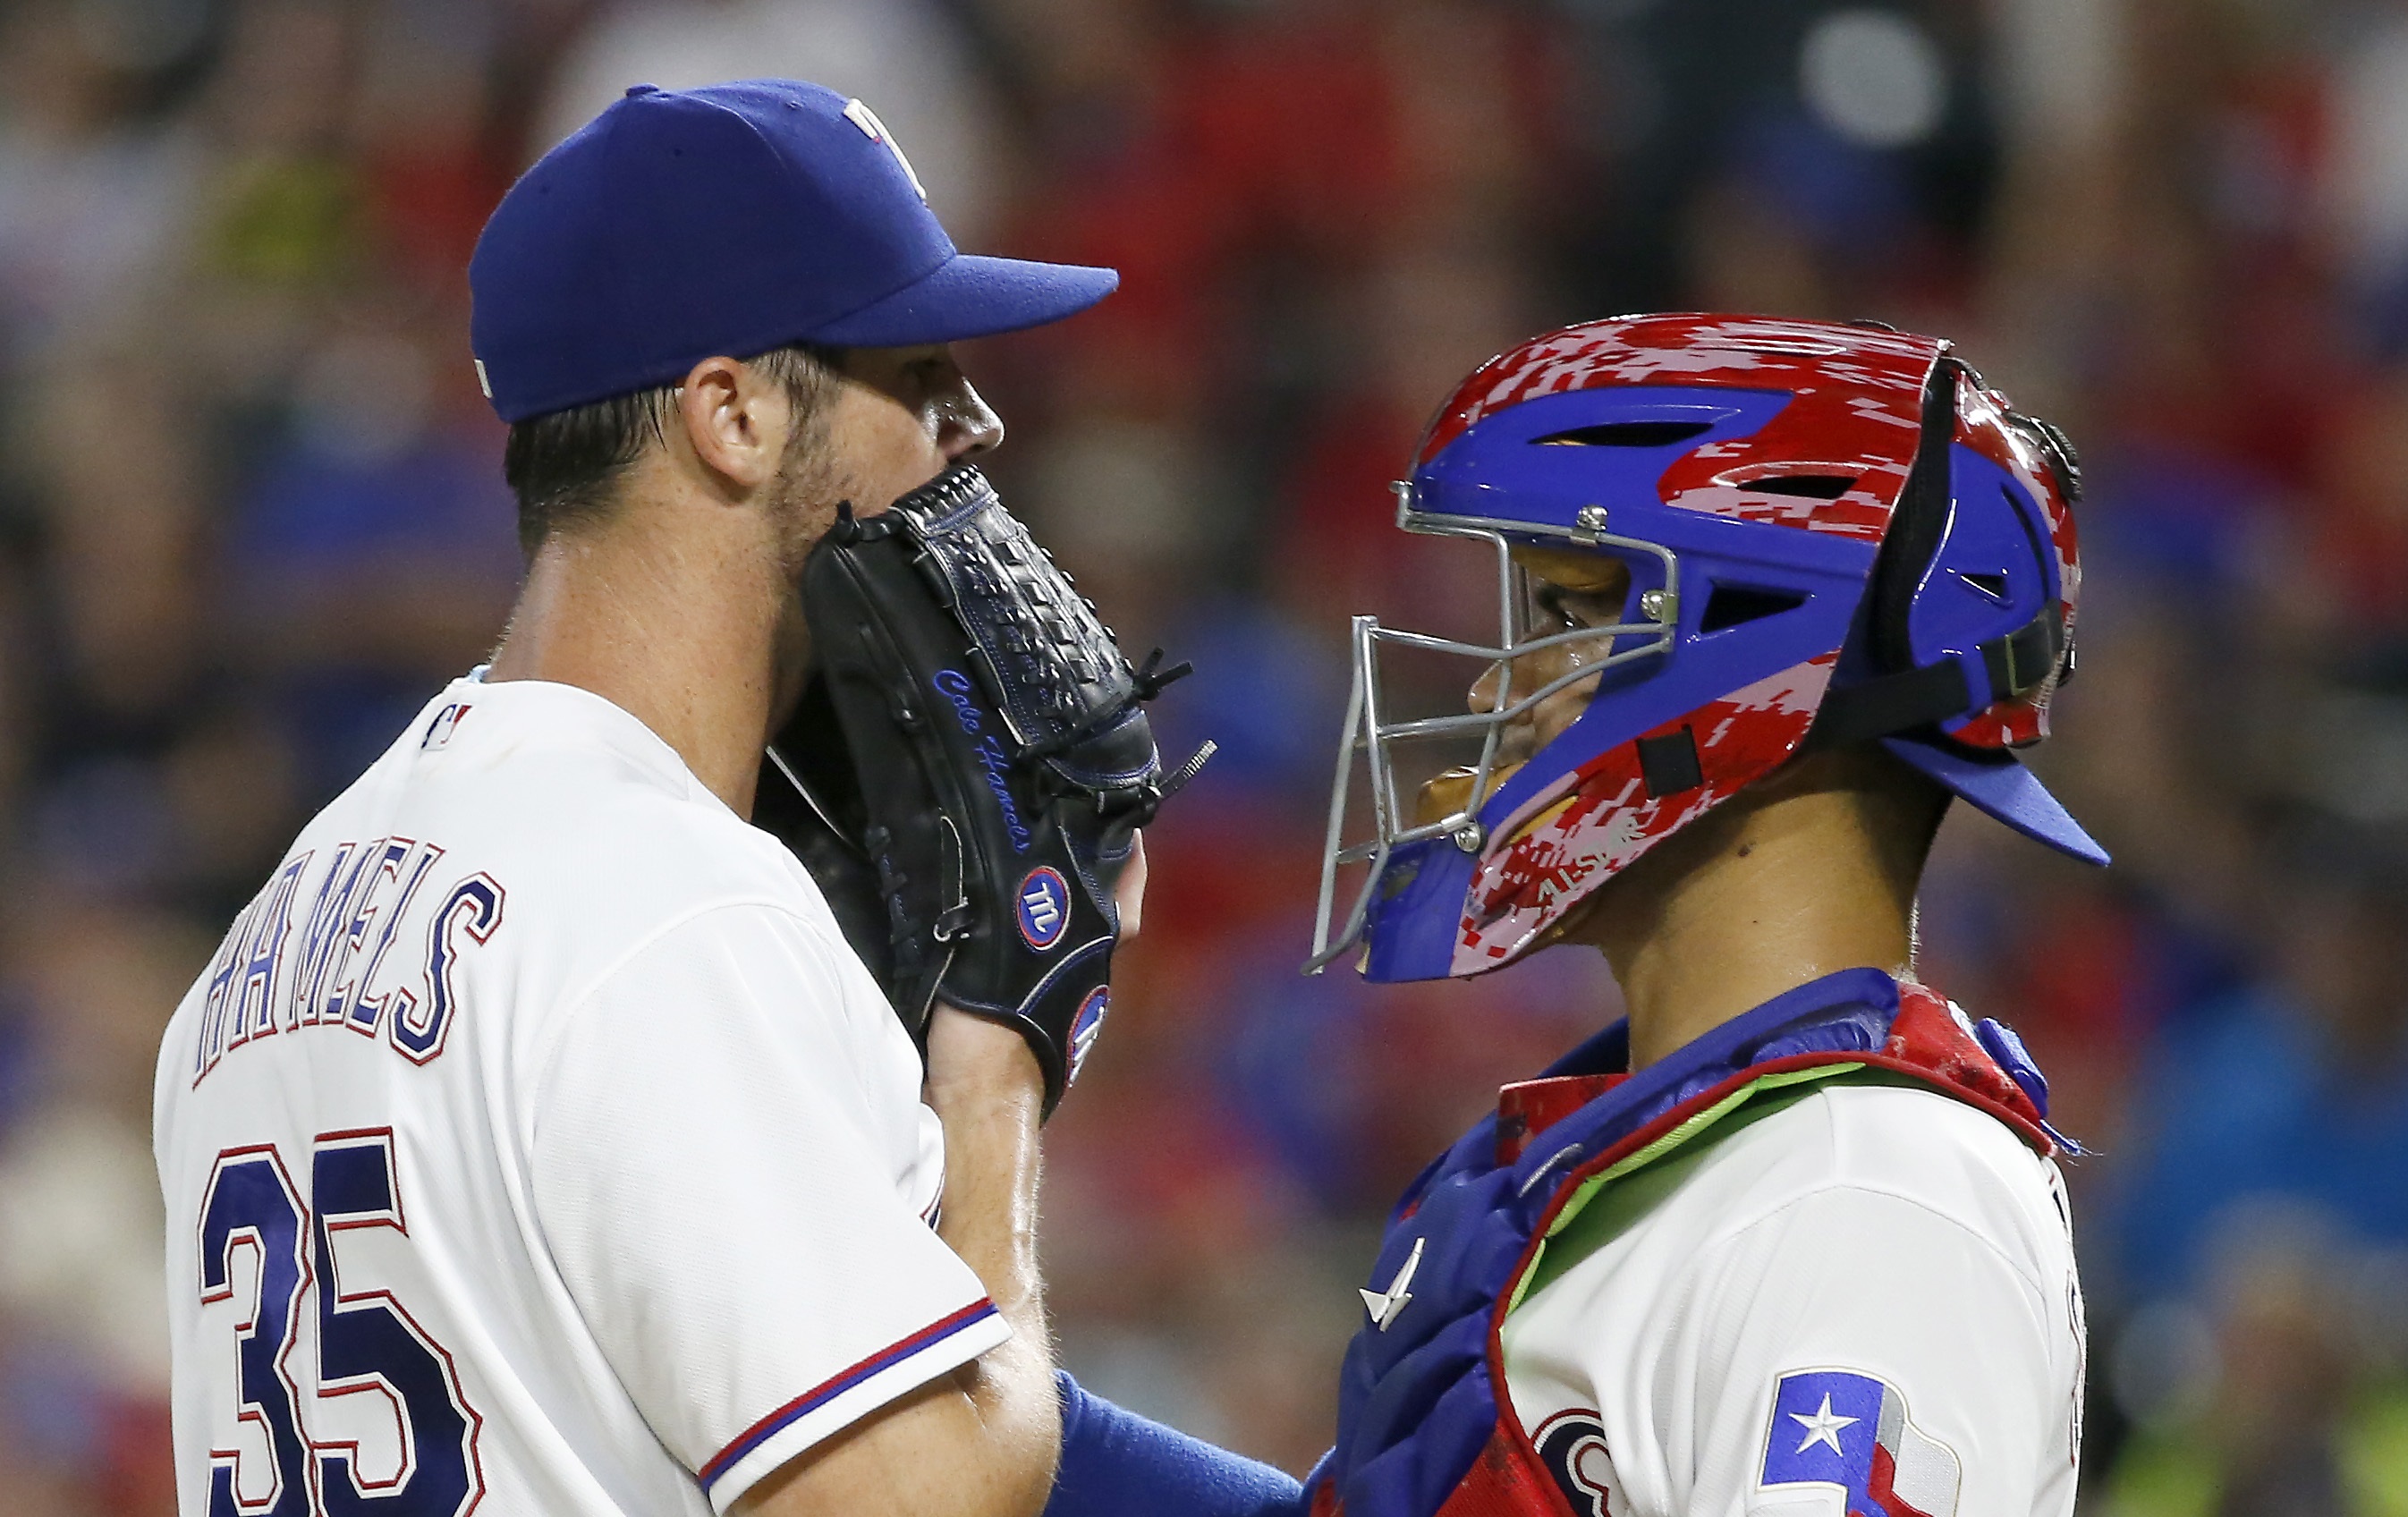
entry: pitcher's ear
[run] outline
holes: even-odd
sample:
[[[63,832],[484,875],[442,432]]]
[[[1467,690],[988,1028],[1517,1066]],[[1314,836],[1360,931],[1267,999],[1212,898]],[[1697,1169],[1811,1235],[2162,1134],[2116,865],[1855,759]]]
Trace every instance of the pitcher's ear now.
[[[709,471],[740,493],[749,494],[774,478],[785,453],[783,434],[769,426],[771,402],[783,405],[782,389],[736,358],[718,356],[703,359],[691,369],[677,392],[677,409],[690,453]]]

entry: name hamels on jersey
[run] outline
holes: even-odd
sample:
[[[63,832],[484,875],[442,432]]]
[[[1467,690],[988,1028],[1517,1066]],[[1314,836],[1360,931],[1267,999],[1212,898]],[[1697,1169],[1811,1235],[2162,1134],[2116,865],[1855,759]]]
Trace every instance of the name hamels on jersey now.
[[[702,788],[669,749],[622,713],[584,693],[538,682],[498,687],[462,680],[419,715],[408,734],[309,823],[265,886],[236,918],[192,994],[189,1081],[199,1088],[229,1055],[283,1033],[344,1029],[423,1066],[439,1059],[453,1035],[474,957],[501,936],[512,887],[533,892],[554,982],[511,1015],[542,1017],[567,983],[702,898],[775,898],[814,914],[824,910],[799,869]]]
[[[432,915],[414,923],[409,913],[439,869],[447,850],[428,840],[389,837],[302,850],[287,860],[232,925],[206,973],[191,1076],[197,1086],[225,1055],[261,1038],[308,1028],[339,1028],[387,1044],[399,1055],[422,1066],[441,1055],[459,1000],[453,974],[461,956],[488,942],[502,924],[507,893],[504,884],[480,870],[447,884]],[[397,943],[408,956],[394,960]]]

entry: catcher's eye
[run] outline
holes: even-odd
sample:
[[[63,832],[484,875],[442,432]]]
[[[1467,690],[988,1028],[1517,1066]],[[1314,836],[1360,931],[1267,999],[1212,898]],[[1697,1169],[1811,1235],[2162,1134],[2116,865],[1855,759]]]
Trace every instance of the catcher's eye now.
[[[1621,623],[1630,585],[1630,568],[1612,555],[1517,544],[1512,553],[1523,588],[1523,606],[1529,633],[1541,637]]]
[[[1572,590],[1545,580],[1532,577],[1530,599],[1535,613],[1534,631],[1551,633],[1611,624],[1618,619],[1621,608],[1619,600],[1598,593]]]

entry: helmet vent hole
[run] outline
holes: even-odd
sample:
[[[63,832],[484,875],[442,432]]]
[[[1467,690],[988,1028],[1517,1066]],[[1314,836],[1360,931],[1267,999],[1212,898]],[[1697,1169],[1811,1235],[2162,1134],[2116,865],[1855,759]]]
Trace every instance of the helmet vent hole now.
[[[1618,447],[1650,449],[1667,447],[1694,438],[1713,430],[1714,422],[1706,421],[1630,421],[1579,427],[1531,439],[1538,446]]]
[[[1857,484],[1857,477],[1849,475],[1798,474],[1754,479],[1740,486],[1746,491],[1824,500],[1835,500]]]
[[[1996,603],[2003,605],[2009,601],[2009,583],[2007,575],[2000,573],[1960,572],[1959,578]]]
[[[1784,612],[1803,605],[1808,596],[1799,593],[1737,585],[1714,584],[1703,613],[1699,628],[1700,634],[1710,634]]]

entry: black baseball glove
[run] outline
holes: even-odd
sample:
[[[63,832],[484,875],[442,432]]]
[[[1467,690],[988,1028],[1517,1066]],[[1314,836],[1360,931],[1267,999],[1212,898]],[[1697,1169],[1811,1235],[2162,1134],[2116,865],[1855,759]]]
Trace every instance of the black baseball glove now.
[[[876,517],[855,518],[847,508],[807,561],[802,587],[815,669],[799,709],[767,751],[754,820],[787,842],[818,881],[849,938],[922,1047],[934,999],[1013,1024],[1027,1038],[1044,1069],[1048,1114],[1074,1079],[1108,1008],[1110,962],[1119,928],[1113,888],[1131,856],[1134,833],[1202,762],[1203,752],[1167,781],[1142,704],[1187,667],[1132,669],[1108,629],[973,466],[959,465]]]

